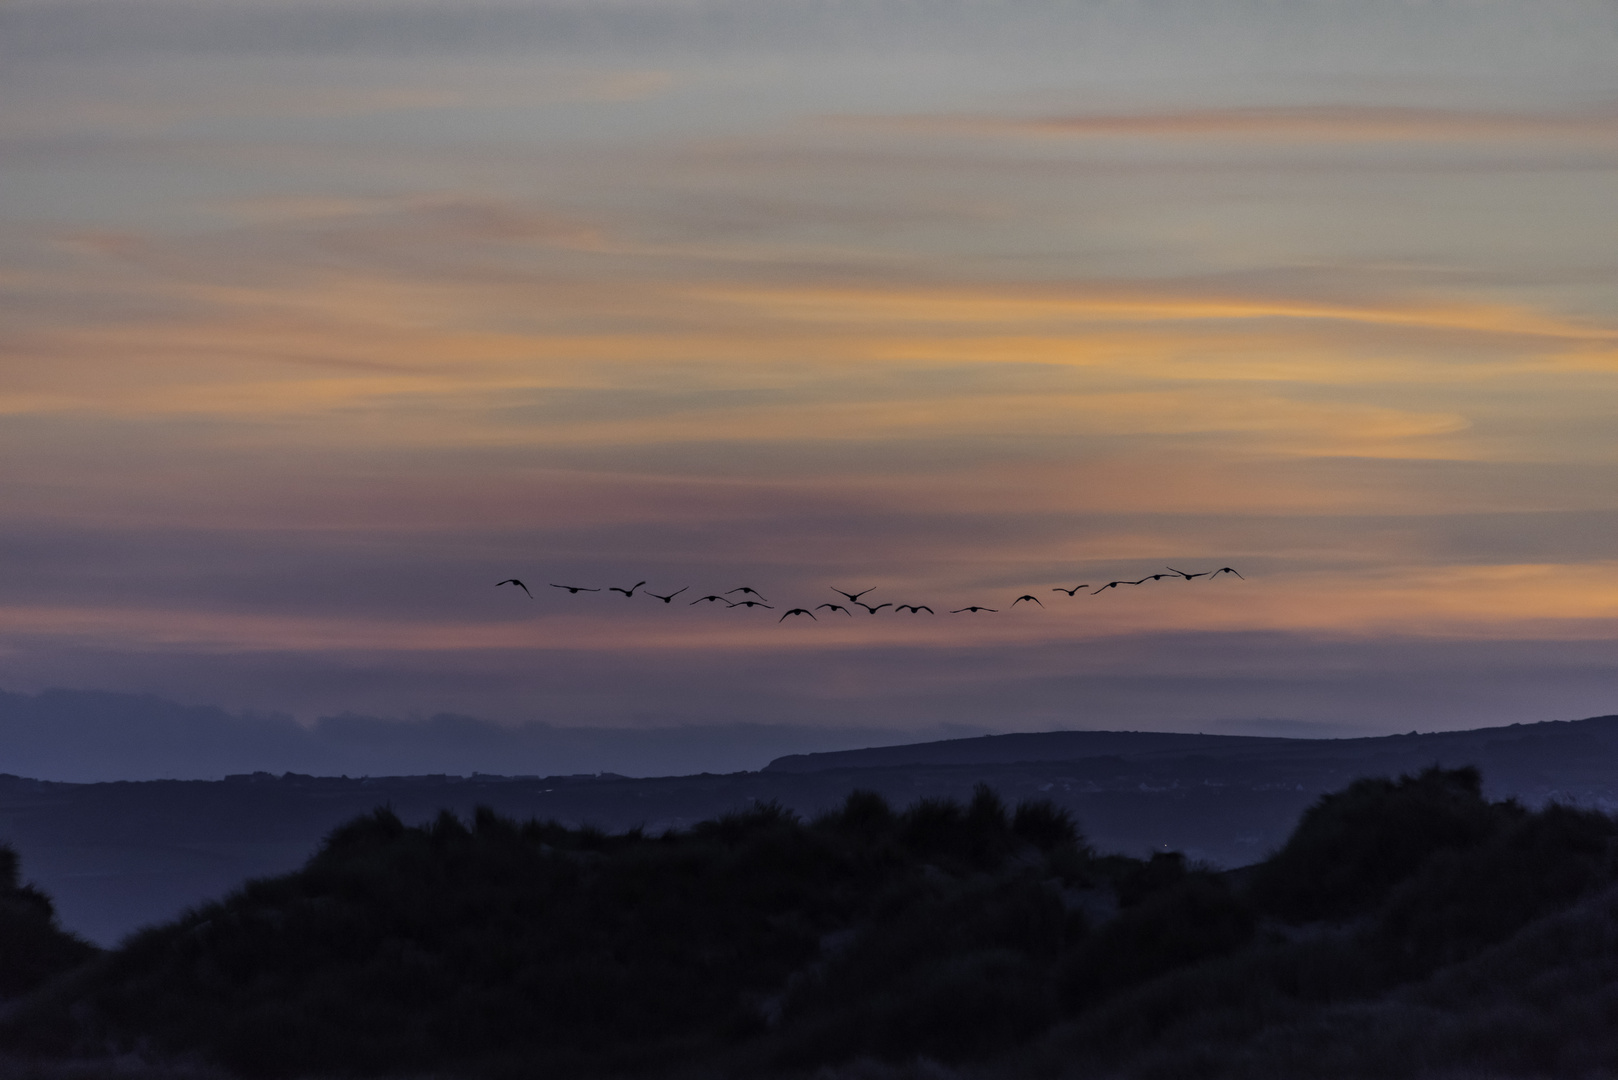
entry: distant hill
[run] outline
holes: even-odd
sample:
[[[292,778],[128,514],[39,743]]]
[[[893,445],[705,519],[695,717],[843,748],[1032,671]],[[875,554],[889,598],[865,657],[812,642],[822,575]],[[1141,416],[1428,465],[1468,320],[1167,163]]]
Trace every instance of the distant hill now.
[[[1052,732],[1006,734],[839,751],[789,755],[777,758],[764,767],[767,772],[812,772],[843,768],[888,768],[905,765],[967,765],[1065,761],[1076,761],[1103,756],[1136,757],[1163,754],[1225,754],[1317,742],[1290,738],[1123,731],[1056,731]]]
[[[764,768],[769,773],[809,773],[856,769],[1074,762],[1108,758],[1137,763],[1192,760],[1314,776],[1321,774],[1361,775],[1369,771],[1408,771],[1437,761],[1474,763],[1483,770],[1493,789],[1536,802],[1554,798],[1618,807],[1618,716],[1608,715],[1584,720],[1377,737],[1313,739],[1145,732],[1065,731],[995,735],[864,749],[789,755],[775,759]]]

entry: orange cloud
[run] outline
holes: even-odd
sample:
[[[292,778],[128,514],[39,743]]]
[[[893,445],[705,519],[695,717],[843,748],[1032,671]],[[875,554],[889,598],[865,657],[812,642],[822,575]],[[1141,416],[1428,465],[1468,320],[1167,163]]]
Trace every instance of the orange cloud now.
[[[960,114],[833,118],[834,123],[929,133],[1066,138],[1235,139],[1322,142],[1452,142],[1512,140],[1618,140],[1618,109],[1534,113],[1389,106],[1258,106],[1128,113],[1089,113],[1025,117]]]

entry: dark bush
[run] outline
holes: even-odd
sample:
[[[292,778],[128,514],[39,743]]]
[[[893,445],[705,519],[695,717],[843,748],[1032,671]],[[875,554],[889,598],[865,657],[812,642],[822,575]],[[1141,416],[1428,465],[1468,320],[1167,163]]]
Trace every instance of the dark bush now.
[[[901,1061],[919,1054],[955,1061],[1005,1048],[1049,1024],[1055,1005],[1050,967],[1073,934],[1083,932],[1066,914],[1057,893],[1045,882],[1021,877],[1008,880],[949,883],[917,879],[889,888],[853,941],[828,961],[816,978],[800,983],[787,1002],[786,1017],[799,1036],[788,1039],[787,1059],[802,1065],[866,1055]]]
[[[973,797],[966,807],[948,799],[921,799],[900,817],[900,835],[903,845],[915,854],[949,864],[952,868],[993,869],[1015,848],[1016,841],[1004,803],[988,785],[980,784],[975,787]]]
[[[1367,912],[1436,851],[1477,846],[1523,812],[1513,804],[1488,804],[1481,795],[1481,776],[1475,768],[1444,770],[1435,766],[1414,777],[1356,780],[1344,791],[1322,797],[1304,816],[1284,847],[1261,866],[1252,881],[1252,896],[1263,909],[1297,922],[1343,918]]]
[[[870,841],[892,832],[898,820],[887,801],[878,792],[856,789],[848,795],[841,810],[829,817],[828,824],[835,830]]]
[[[1376,938],[1391,951],[1406,975],[1423,973],[1442,964],[1454,962],[1505,938],[1535,918],[1567,906],[1618,877],[1618,822],[1602,813],[1553,804],[1534,814],[1511,813],[1509,822],[1484,844],[1438,852],[1393,892],[1377,924]]]
[[[0,999],[14,997],[33,989],[52,977],[74,967],[95,955],[98,950],[78,937],[63,931],[57,924],[53,905],[49,897],[34,887],[22,884],[18,854],[8,845],[0,845]]]
[[[1114,871],[1114,890],[1121,908],[1134,907],[1151,895],[1177,885],[1184,881],[1188,873],[1185,856],[1178,852],[1154,852],[1147,861],[1119,860]]]
[[[1216,876],[1203,872],[1189,872],[1170,885],[1155,890],[1095,931],[1064,959],[1059,975],[1060,994],[1069,1007],[1082,1006],[1175,969],[1237,951],[1253,937],[1255,925],[1254,913]]]
[[[1012,832],[1020,839],[1046,851],[1066,845],[1082,846],[1078,829],[1070,811],[1056,806],[1049,798],[1021,802],[1018,806],[1011,822]]]

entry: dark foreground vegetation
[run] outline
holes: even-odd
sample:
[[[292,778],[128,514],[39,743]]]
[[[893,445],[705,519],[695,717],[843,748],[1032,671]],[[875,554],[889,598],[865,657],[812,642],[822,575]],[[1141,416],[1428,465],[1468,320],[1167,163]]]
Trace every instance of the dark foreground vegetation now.
[[[469,824],[447,815],[415,828],[383,809],[337,829],[300,873],[260,881],[100,955],[36,919],[41,961],[0,993],[19,994],[0,1023],[0,1047],[44,1060],[140,1053],[157,1060],[195,1059],[247,1077],[362,1075],[781,1077],[957,1072],[965,1076],[1442,1076],[1594,1076],[1618,1068],[1618,823],[1599,812],[1485,801],[1476,770],[1433,770],[1398,780],[1362,780],[1314,805],[1283,849],[1258,866],[1218,874],[1166,853],[1143,859],[1093,853],[1065,812],[1040,801],[1010,809],[987,787],[965,804],[926,799],[900,812],[867,792],[811,823],[769,803],[676,833],[612,835],[478,812]]]

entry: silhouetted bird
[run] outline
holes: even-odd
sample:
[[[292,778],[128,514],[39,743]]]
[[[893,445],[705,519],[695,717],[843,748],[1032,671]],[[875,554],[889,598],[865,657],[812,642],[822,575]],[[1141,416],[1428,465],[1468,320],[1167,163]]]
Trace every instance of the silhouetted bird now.
[[[1156,581],[1169,576],[1175,576],[1167,573],[1158,573],[1147,577],[1140,580],[1143,582],[1148,580],[1152,581]]]
[[[627,589],[619,587],[609,587],[609,591],[615,591],[623,594],[627,597],[632,597],[635,591],[647,582],[642,581]]]
[[[1211,573],[1209,576],[1218,576],[1219,574],[1228,573],[1233,574],[1239,578],[1245,580],[1244,577],[1231,567],[1224,567]]]
[[[746,600],[747,601],[736,602],[731,604],[732,607],[739,606],[750,608],[753,607],[764,607],[773,610],[772,606],[758,601]]]
[[[725,603],[729,606],[737,606],[720,595],[713,595],[711,594],[692,601],[690,604],[693,605],[704,602],[711,602],[716,601]]]
[[[925,605],[905,605],[901,604],[896,607],[896,611],[903,611],[907,610],[913,613],[918,613],[922,611],[926,611],[930,614],[934,614],[933,609]]]
[[[1207,572],[1193,574],[1178,570],[1172,567],[1168,567],[1168,569],[1179,575],[1186,580],[1192,580],[1197,577],[1203,576],[1207,576]]]
[[[1093,595],[1097,595],[1101,592],[1125,584],[1136,584],[1133,582],[1117,580],[1108,583],[1095,589]]]
[[[1088,588],[1088,584],[1081,584],[1070,589],[1062,587],[1053,588],[1051,591],[1064,592],[1072,598],[1080,589]]]
[[[732,590],[728,590],[726,595],[739,592],[745,594],[756,596],[762,601],[768,601],[762,595],[752,588],[743,586]]]
[[[998,609],[991,609],[984,607],[975,605],[959,609],[955,609],[950,613],[955,613],[970,612],[974,613],[982,611],[996,612]]]
[[[652,593],[648,590],[649,595],[661,600],[666,604],[670,603],[674,597],[688,590],[689,586],[681,589],[672,594],[664,595]]]
[[[1042,602],[1032,595],[1025,594],[1014,600],[1012,606],[1014,607],[1016,603],[1026,601],[1031,601],[1042,607]]]
[[[841,605],[826,603],[817,606],[816,610],[823,609],[830,609],[834,611],[840,611],[852,618],[852,613],[846,608]]]
[[[884,608],[893,606],[890,602],[874,606],[864,604],[863,602],[855,601],[856,605],[865,609],[869,613],[873,615]]]
[[[524,583],[518,579],[507,579],[497,583],[496,587],[506,584],[514,584],[520,588],[532,599],[532,594]]]
[[[808,615],[812,619],[816,619],[812,612],[806,609],[800,608],[795,608],[787,611],[778,621],[783,621],[788,617],[796,615]]]
[[[582,591],[603,591],[599,588],[595,588],[560,585],[554,583],[550,583],[551,587],[568,590],[571,594],[576,594]]]
[[[874,591],[874,587],[869,588],[858,593],[849,593],[839,589],[832,587],[833,590],[844,596],[852,603],[858,603],[860,598],[871,591]]]

